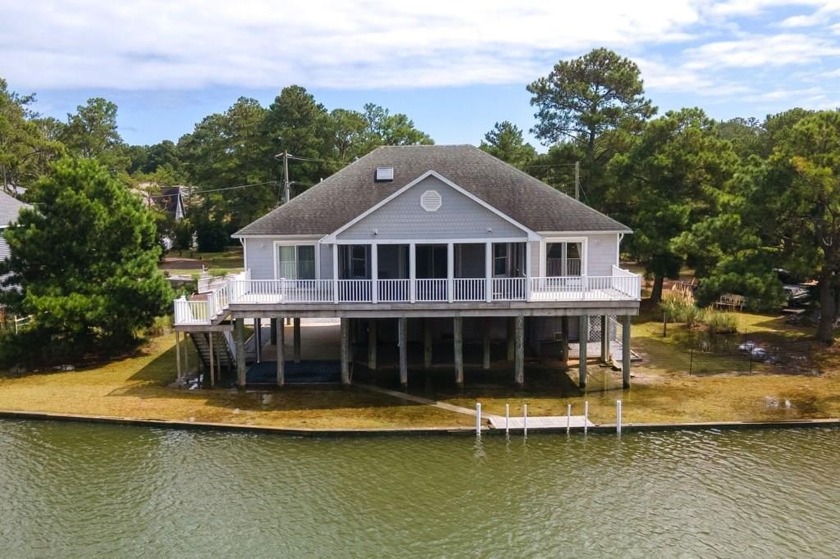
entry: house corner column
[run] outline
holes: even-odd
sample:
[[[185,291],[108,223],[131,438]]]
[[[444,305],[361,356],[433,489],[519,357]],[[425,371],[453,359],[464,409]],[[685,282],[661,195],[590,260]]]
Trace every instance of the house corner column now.
[[[245,333],[244,322],[244,318],[236,318],[234,321],[235,347],[236,355],[237,379],[237,384],[240,389],[244,389],[246,384],[246,369],[245,342],[244,337]]]

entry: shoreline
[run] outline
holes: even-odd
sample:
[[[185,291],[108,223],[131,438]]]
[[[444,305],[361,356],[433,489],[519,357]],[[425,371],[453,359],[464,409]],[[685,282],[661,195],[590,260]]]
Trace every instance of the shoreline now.
[[[438,427],[359,429],[312,429],[290,428],[265,425],[252,425],[229,423],[169,420],[145,418],[119,417],[30,411],[0,410],[0,420],[19,420],[118,425],[168,429],[268,434],[295,437],[328,438],[404,436],[476,436],[475,427]],[[674,423],[655,423],[621,424],[622,433],[661,432],[671,431],[742,430],[812,428],[840,428],[840,418],[770,421],[741,421]],[[529,434],[553,434],[580,433],[616,434],[616,424],[600,424],[586,427],[528,429]],[[510,429],[509,434],[503,429],[494,429],[484,426],[481,430],[481,436],[523,435],[523,429]]]

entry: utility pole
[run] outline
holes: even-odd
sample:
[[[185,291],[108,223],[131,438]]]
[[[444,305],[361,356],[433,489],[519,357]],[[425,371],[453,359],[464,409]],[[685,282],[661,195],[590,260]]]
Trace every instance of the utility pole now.
[[[578,200],[580,199],[580,162],[576,160],[575,165],[575,199]]]
[[[283,155],[284,175],[284,189],[285,203],[288,204],[290,200],[290,185],[288,167],[288,163],[289,155],[287,150],[284,150],[282,154]]]

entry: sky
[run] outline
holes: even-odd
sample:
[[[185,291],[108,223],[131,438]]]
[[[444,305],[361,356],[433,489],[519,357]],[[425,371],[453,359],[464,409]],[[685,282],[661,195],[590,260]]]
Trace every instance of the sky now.
[[[713,118],[763,117],[792,108],[829,109],[840,107],[840,0],[605,0],[575,3],[543,0],[422,1],[366,0],[1,0],[0,74],[12,92],[36,95],[35,111],[64,120],[91,97],[102,97],[117,104],[119,132],[128,144],[153,144],[190,133],[205,116],[226,111],[239,97],[252,97],[267,107],[284,86],[302,85],[328,108],[361,109],[366,102],[376,103],[395,113],[405,113],[439,144],[478,144],[495,123],[507,120],[517,125],[541,152],[546,148],[527,132],[536,124],[526,85],[549,74],[558,61],[576,58],[602,46],[634,61],[640,68],[646,94],[661,111],[700,106]]]

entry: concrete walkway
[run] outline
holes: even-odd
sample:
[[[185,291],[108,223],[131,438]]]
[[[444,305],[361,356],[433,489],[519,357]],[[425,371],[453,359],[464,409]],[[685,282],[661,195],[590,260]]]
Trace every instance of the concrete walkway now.
[[[357,383],[353,383],[354,387],[360,388],[387,395],[416,403],[428,405],[447,411],[469,415],[474,417],[476,415],[475,410],[461,407],[416,396],[403,392],[386,389],[372,385]]]

